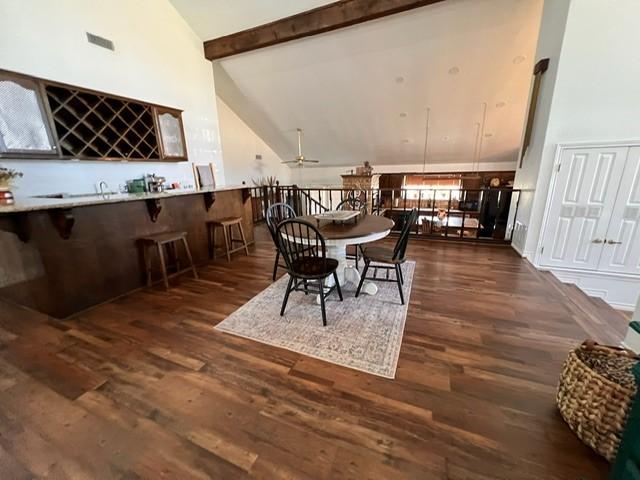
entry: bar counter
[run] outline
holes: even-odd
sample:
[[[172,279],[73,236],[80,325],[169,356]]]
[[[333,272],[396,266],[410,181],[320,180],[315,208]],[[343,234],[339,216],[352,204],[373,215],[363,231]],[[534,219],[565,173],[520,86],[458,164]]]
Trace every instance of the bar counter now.
[[[242,186],[195,190],[178,190],[160,193],[87,195],[58,198],[40,197],[18,198],[14,205],[0,206],[0,298],[29,307],[57,318],[65,318],[76,313],[144,286],[144,270],[138,239],[146,235],[172,231],[187,231],[190,249],[196,264],[201,265],[209,261],[206,221],[229,216],[242,217],[245,234],[249,243],[253,243],[253,226],[249,187]],[[160,279],[159,265],[154,257],[154,278]],[[187,265],[184,252],[180,251],[180,265]]]

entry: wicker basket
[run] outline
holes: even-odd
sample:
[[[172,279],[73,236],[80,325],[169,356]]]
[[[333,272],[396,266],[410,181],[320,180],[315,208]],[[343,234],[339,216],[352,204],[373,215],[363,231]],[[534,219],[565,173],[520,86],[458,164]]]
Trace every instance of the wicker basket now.
[[[638,357],[631,351],[615,347],[601,346],[592,341],[585,341],[582,345],[571,352],[564,364],[557,395],[557,405],[562,416],[569,426],[585,444],[610,461],[615,458],[626,422],[628,411],[637,390],[632,368],[638,361]]]

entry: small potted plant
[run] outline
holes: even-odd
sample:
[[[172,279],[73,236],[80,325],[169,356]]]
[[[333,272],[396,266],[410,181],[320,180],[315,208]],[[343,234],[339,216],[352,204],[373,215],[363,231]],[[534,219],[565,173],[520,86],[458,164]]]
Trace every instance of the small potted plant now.
[[[0,205],[14,204],[14,198],[11,189],[14,179],[18,178],[23,176],[23,173],[18,171],[0,166]]]

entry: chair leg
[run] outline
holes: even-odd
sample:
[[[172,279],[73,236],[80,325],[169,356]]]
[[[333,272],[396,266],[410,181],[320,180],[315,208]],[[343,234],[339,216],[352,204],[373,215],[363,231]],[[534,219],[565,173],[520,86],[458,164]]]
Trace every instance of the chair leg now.
[[[190,263],[194,278],[198,279],[198,276],[196,268],[194,264],[193,260],[188,244],[186,237],[182,237],[182,240],[188,260]]]
[[[402,274],[400,270],[400,266],[401,265],[397,264],[395,266],[396,270],[397,282],[398,287],[401,301],[401,304],[404,305],[404,300],[402,284],[400,279]]]
[[[361,244],[360,243],[357,247],[357,251],[363,260],[364,262],[364,250]]]
[[[304,291],[305,295],[308,295],[308,283],[307,279],[305,279],[303,280],[304,286]]]
[[[274,282],[276,279],[277,271],[279,264],[280,253],[278,249],[276,251],[276,257],[275,259],[273,272],[272,279]]]
[[[249,252],[247,242],[244,233],[241,221],[239,224],[238,222],[238,227],[243,244],[246,256],[249,256]]]
[[[355,248],[355,267],[359,272],[359,256],[358,245],[356,245]]]
[[[323,281],[321,278],[318,282],[319,289],[320,295],[320,299],[322,316],[323,326],[327,325],[326,319],[325,298],[323,286]]]
[[[333,274],[333,276],[338,294],[341,302],[342,300],[343,302],[343,296],[342,294],[340,285],[336,271],[334,271]]]
[[[404,285],[404,280],[403,275],[402,268],[401,264],[398,264],[398,269],[400,281],[401,284]]]
[[[158,243],[157,246],[159,256],[161,265],[161,267],[165,289],[168,290],[169,288],[166,263],[164,255],[163,246],[162,244]]]
[[[225,247],[227,260],[230,264],[231,259],[230,252],[230,243],[229,236],[231,233],[230,228],[228,232],[227,226],[222,225],[223,230],[225,243]]]
[[[365,280],[366,275],[369,268],[369,263],[365,258],[365,264],[358,287],[356,293],[355,297],[357,298],[359,295],[362,287]]]
[[[287,288],[283,301],[281,309],[280,316],[283,316],[285,311],[289,296],[290,292],[291,292],[292,284],[294,280],[294,277],[290,275],[288,283]]]

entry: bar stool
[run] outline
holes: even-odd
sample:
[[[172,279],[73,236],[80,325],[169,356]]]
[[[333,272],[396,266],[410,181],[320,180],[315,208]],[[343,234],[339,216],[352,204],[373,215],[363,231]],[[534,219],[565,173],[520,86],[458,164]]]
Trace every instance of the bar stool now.
[[[176,274],[180,273],[179,262],[177,254],[177,245],[180,241],[183,244],[187,258],[190,263],[194,278],[198,279],[198,276],[187,241],[187,233],[183,231],[178,232],[167,232],[146,236],[139,239],[142,245],[143,250],[143,254],[146,271],[147,286],[152,287],[152,268],[151,255],[149,249],[156,247],[160,261],[165,289],[169,289],[167,266],[163,246],[166,247],[175,264],[176,270]]]
[[[248,245],[243,230],[241,217],[227,217],[225,218],[208,221],[207,224],[209,251],[210,258],[215,259],[216,255],[216,232],[217,228],[222,228],[225,245],[224,248],[228,262],[230,262],[232,253],[244,249],[247,256],[249,255]],[[233,238],[233,226],[237,226],[241,239]],[[234,248],[234,243],[240,243],[240,246]]]

